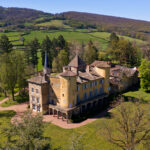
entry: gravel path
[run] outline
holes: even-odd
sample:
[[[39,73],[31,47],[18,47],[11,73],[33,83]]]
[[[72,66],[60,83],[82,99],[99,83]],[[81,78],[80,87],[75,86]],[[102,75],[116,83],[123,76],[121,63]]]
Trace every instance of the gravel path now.
[[[99,118],[103,117],[110,109],[110,108],[107,110],[106,110],[98,115],[91,118],[89,118],[86,120],[80,123],[68,123],[68,125],[65,119],[63,122],[61,118],[57,119],[56,115],[54,118],[53,115],[43,115],[43,121],[45,122],[49,122],[56,125],[57,126],[58,126],[62,128],[67,129],[77,128],[85,125],[89,123],[91,123]],[[15,105],[8,107],[2,107],[0,106],[0,111],[7,110],[13,110],[17,113],[16,114],[13,118],[12,116],[11,122],[12,122],[17,119],[17,120],[20,119],[20,118],[25,111],[27,111],[28,103],[27,101],[26,103]],[[7,98],[6,98],[1,101],[0,100],[0,105],[6,101],[10,98],[9,97]]]

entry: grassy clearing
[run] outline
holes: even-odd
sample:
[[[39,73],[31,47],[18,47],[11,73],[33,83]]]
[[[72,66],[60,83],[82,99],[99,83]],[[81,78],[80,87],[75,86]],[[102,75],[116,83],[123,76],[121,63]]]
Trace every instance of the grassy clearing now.
[[[141,99],[147,102],[150,102],[150,93],[147,93],[141,89],[140,89],[136,91],[130,91],[126,93],[122,94],[125,96],[129,97],[133,97]]]
[[[25,102],[29,100],[29,99],[28,95],[22,95],[24,96],[20,95],[16,95],[18,96],[15,96],[15,101],[14,101],[11,99],[10,99],[0,105],[3,107],[8,107],[14,105],[20,104]]]
[[[51,21],[37,24],[37,26],[41,26],[48,27],[52,26],[66,28],[72,28],[70,26],[66,25],[65,26],[62,20],[51,20]]]

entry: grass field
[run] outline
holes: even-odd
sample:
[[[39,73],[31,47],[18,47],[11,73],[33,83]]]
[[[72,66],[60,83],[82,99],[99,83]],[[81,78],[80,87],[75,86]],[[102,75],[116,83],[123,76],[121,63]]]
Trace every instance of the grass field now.
[[[0,111],[0,145],[4,144],[4,143],[6,139],[6,138],[2,132],[3,132],[3,129],[9,127],[11,125],[10,122],[11,118],[16,114],[14,111]]]
[[[115,108],[108,113],[110,114],[105,117],[101,118],[100,118],[93,122],[81,127],[73,129],[63,129],[54,125],[50,123],[45,123],[45,127],[44,134],[45,137],[50,137],[51,139],[51,143],[54,149],[55,148],[61,147],[60,150],[69,150],[70,144],[72,140],[73,136],[78,135],[82,136],[82,140],[81,141],[84,146],[84,150],[121,150],[108,142],[104,134],[105,133],[104,130],[105,125],[107,124],[113,128],[115,129],[116,125],[116,123],[114,117],[115,116],[117,112],[116,108]],[[15,113],[12,111],[0,111],[0,130],[3,130],[1,129],[10,125],[10,119]],[[141,104],[141,107],[148,112],[148,111],[150,108],[150,104]],[[142,145],[140,145],[136,148],[139,150],[145,150]],[[4,141],[4,137],[5,136],[1,135],[2,141],[1,139],[0,144]],[[118,131],[114,130],[113,134],[117,136],[117,132]]]
[[[66,25],[65,26],[62,20],[51,20],[51,21],[38,24],[36,24],[36,26],[40,26],[47,27],[53,26],[63,28],[72,28],[70,26]]]

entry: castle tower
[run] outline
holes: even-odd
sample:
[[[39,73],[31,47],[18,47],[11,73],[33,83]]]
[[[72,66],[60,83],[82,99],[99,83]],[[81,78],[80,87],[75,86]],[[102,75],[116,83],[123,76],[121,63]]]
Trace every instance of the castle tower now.
[[[73,72],[69,71],[66,71],[60,74],[60,85],[61,83],[60,92],[60,99],[61,99],[60,103],[61,107],[68,108],[73,108],[76,104],[76,89],[77,91],[76,86],[77,86],[76,83],[76,78],[77,74]]]
[[[110,64],[109,66],[108,62],[104,61],[96,61],[90,65],[93,67],[94,67],[95,71],[101,76],[104,77],[104,92],[108,94],[109,94],[110,88],[109,82],[110,70]]]

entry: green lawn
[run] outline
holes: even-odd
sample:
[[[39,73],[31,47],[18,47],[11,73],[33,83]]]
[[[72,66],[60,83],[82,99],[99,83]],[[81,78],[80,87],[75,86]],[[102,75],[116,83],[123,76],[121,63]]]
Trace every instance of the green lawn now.
[[[83,135],[81,140],[84,146],[84,150],[120,150],[120,149],[113,145],[109,143],[106,139],[104,135],[104,128],[106,124],[107,124],[114,128],[115,130],[116,124],[114,117],[117,112],[115,107],[114,109],[112,109],[106,117],[100,118],[93,122],[81,127],[73,129],[64,129],[54,125],[50,123],[45,123],[45,127],[44,134],[45,137],[50,137],[51,139],[51,144],[53,145],[53,149],[54,148],[62,147],[61,148],[60,150],[69,150],[69,145],[70,147],[71,140],[74,135]],[[3,130],[1,129],[10,125],[10,118],[16,114],[12,111],[0,111],[0,130]],[[150,111],[148,111],[150,108],[150,104],[141,104],[141,107],[148,112]],[[136,148],[140,150],[146,150],[141,146],[143,145],[140,145]],[[2,140],[0,140],[0,144],[5,140],[4,135],[1,135]],[[114,130],[114,133],[117,137],[117,132],[118,131]],[[125,102],[128,103],[130,102]]]
[[[0,105],[3,107],[8,107],[14,105],[20,104],[25,102],[29,100],[29,99],[28,95],[24,96],[17,95],[16,97],[15,95],[15,101],[14,101],[11,99],[10,99]]]
[[[122,94],[125,96],[129,97],[133,97],[137,98],[142,99],[147,102],[150,102],[150,93],[147,93],[141,89],[140,89],[136,91],[130,91],[126,93]]]
[[[1,97],[0,95],[0,101],[1,101],[6,97],[2,95]]]
[[[14,111],[0,111],[0,145],[3,144],[4,144],[5,140],[6,137],[2,134],[3,129],[9,127],[11,125],[10,121],[12,117],[16,114]]]
[[[115,129],[116,126],[114,117],[113,116],[117,113],[116,108],[112,110],[111,111],[109,114],[110,117],[105,117],[98,119],[95,121],[84,126],[78,128],[72,129],[63,129],[56,126],[52,124],[48,124],[46,127],[44,136],[45,135],[47,137],[51,137],[52,142],[52,146],[53,144],[55,148],[61,146],[63,150],[68,150],[69,148],[69,144],[74,134],[83,135],[82,142],[84,145],[84,150],[120,150],[117,147],[109,143],[106,139],[104,135],[104,128],[106,123]],[[141,104],[141,107],[148,111],[150,108],[150,104]],[[143,145],[139,145],[137,149],[143,150],[145,149],[141,146]],[[117,131],[115,130],[114,129],[114,134],[117,135]]]

